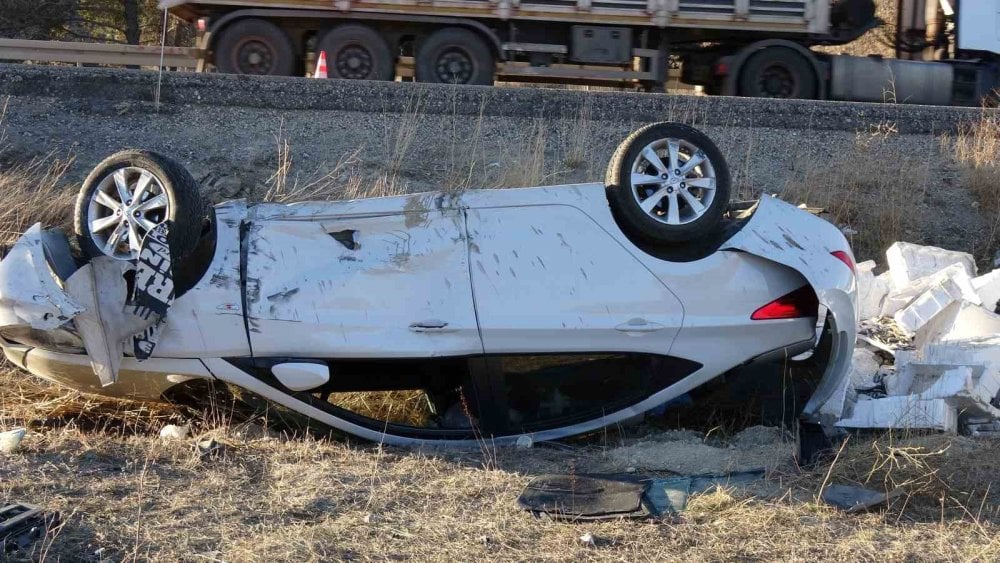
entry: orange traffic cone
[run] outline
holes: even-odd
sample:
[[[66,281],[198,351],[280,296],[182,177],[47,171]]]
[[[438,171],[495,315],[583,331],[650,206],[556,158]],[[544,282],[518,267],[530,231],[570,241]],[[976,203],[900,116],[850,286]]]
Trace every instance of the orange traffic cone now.
[[[314,74],[314,78],[320,78],[324,79],[328,78],[326,55],[325,51],[320,51],[318,59],[316,68]]]

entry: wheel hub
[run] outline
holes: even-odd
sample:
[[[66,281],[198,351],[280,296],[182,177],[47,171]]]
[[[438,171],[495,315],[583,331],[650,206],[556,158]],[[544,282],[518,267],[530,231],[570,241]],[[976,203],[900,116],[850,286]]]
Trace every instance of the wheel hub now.
[[[266,75],[271,73],[273,69],[275,58],[275,52],[271,45],[259,38],[251,37],[244,40],[235,51],[237,62],[237,67],[241,73],[246,74]]]
[[[91,240],[103,253],[117,259],[128,260],[137,258],[145,235],[168,216],[168,198],[162,185],[152,173],[139,167],[127,167],[112,172],[99,183],[92,195],[88,206],[87,225]]]
[[[374,70],[373,56],[367,49],[360,45],[350,45],[339,52],[336,58],[335,65],[339,76],[344,78],[355,79],[362,79],[369,78],[372,74]]]
[[[715,185],[715,171],[706,154],[697,146],[687,141],[676,139],[661,139],[648,144],[636,158],[631,169],[631,192],[637,203],[649,216],[658,221],[673,225],[685,224],[697,220],[706,212],[714,199]]]
[[[444,52],[439,56],[435,68],[438,80],[443,83],[466,84],[472,80],[474,73],[474,64],[470,56],[464,51],[457,49],[452,49]]]

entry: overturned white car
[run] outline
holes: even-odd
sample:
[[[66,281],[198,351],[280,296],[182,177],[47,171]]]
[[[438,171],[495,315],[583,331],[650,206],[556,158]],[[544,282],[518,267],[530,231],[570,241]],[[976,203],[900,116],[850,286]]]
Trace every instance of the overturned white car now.
[[[207,220],[194,182],[181,166],[153,153],[131,151],[108,158],[85,181],[77,206],[77,252],[63,233],[32,227],[0,263],[0,342],[8,359],[36,375],[89,392],[156,399],[196,380],[220,380],[250,391],[322,423],[362,437],[394,443],[492,438],[501,444],[527,434],[540,441],[589,431],[655,408],[749,361],[794,357],[825,343],[828,359],[824,378],[804,411],[808,419],[823,423],[824,406],[842,399],[856,333],[856,285],[850,246],[836,226],[770,196],[750,205],[730,205],[728,167],[716,146],[698,130],[663,122],[640,129],[623,142],[610,163],[606,183],[441,193],[347,201],[252,205],[236,200],[216,206]],[[373,407],[370,396],[380,394],[388,400]]]

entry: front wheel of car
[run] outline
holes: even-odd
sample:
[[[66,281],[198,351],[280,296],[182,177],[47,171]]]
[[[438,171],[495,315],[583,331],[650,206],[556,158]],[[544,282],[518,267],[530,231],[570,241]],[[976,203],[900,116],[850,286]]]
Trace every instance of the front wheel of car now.
[[[140,150],[126,150],[112,155],[97,165],[83,183],[76,202],[74,224],[81,248],[89,257],[108,256],[121,260],[137,260],[145,234],[161,223],[168,224],[168,241],[172,257],[182,258],[192,253],[198,245],[207,211],[196,181],[182,165],[167,157],[153,152]]]
[[[727,164],[719,149],[706,135],[694,128],[678,123],[663,122],[649,125],[634,132],[618,146],[608,165],[605,181],[607,196],[614,215],[627,234],[652,244],[671,244],[684,242],[710,235],[718,228],[729,203],[730,189],[730,176]]]

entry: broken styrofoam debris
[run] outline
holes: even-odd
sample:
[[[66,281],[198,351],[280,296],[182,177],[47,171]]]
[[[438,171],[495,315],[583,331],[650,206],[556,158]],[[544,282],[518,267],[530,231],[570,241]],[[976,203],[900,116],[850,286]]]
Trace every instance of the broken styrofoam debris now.
[[[934,364],[981,365],[1000,368],[1000,335],[985,335],[981,337],[973,337],[942,342],[930,342],[922,348],[919,355],[922,362]]]
[[[950,305],[917,332],[914,342],[918,349],[924,349],[929,343],[954,341],[980,337],[984,335],[993,335],[1000,334],[1000,315],[977,305],[965,301],[961,301]]]
[[[588,532],[584,534],[579,537],[579,541],[585,546],[590,547],[596,547],[596,538],[593,534]]]
[[[860,399],[854,404],[851,416],[835,423],[836,427],[859,429],[927,429],[955,433],[958,425],[958,410],[943,399],[919,399],[909,395],[874,399]]]
[[[938,272],[952,265],[958,264],[964,269],[970,278],[976,275],[977,270],[974,259],[971,254],[932,247],[903,242],[895,242],[886,252],[886,258],[894,288],[898,290],[905,288],[918,279]]]
[[[972,285],[982,302],[982,306],[990,311],[995,312],[1000,304],[1000,268],[989,273],[977,277],[972,280]]]
[[[932,274],[919,279],[900,289],[893,289],[883,300],[880,312],[882,316],[892,316],[907,306],[929,289],[950,279],[961,291],[962,299],[978,304],[982,303],[972,284],[972,279],[968,274],[963,266],[959,264],[954,264]]]
[[[182,426],[170,424],[162,428],[159,434],[160,438],[164,440],[185,439],[188,435],[190,431],[190,423]]]
[[[899,326],[911,333],[915,333],[950,305],[963,298],[963,291],[954,278],[949,277],[930,287],[922,293],[908,305],[892,316]]]
[[[22,427],[3,432],[0,432],[0,453],[12,453],[18,448],[23,439],[26,434],[26,428]]]
[[[879,316],[883,302],[891,289],[891,284],[887,276],[880,275],[876,276],[873,271],[876,266],[874,261],[869,260],[856,265],[858,290],[859,312],[861,320]]]
[[[875,379],[880,367],[881,363],[875,353],[868,349],[859,347],[853,350],[851,369],[849,375],[841,380],[840,385],[831,395],[827,402],[820,407],[819,412],[824,415],[828,415],[840,419],[844,414],[845,408],[857,399],[857,388],[867,388],[877,383]]]

